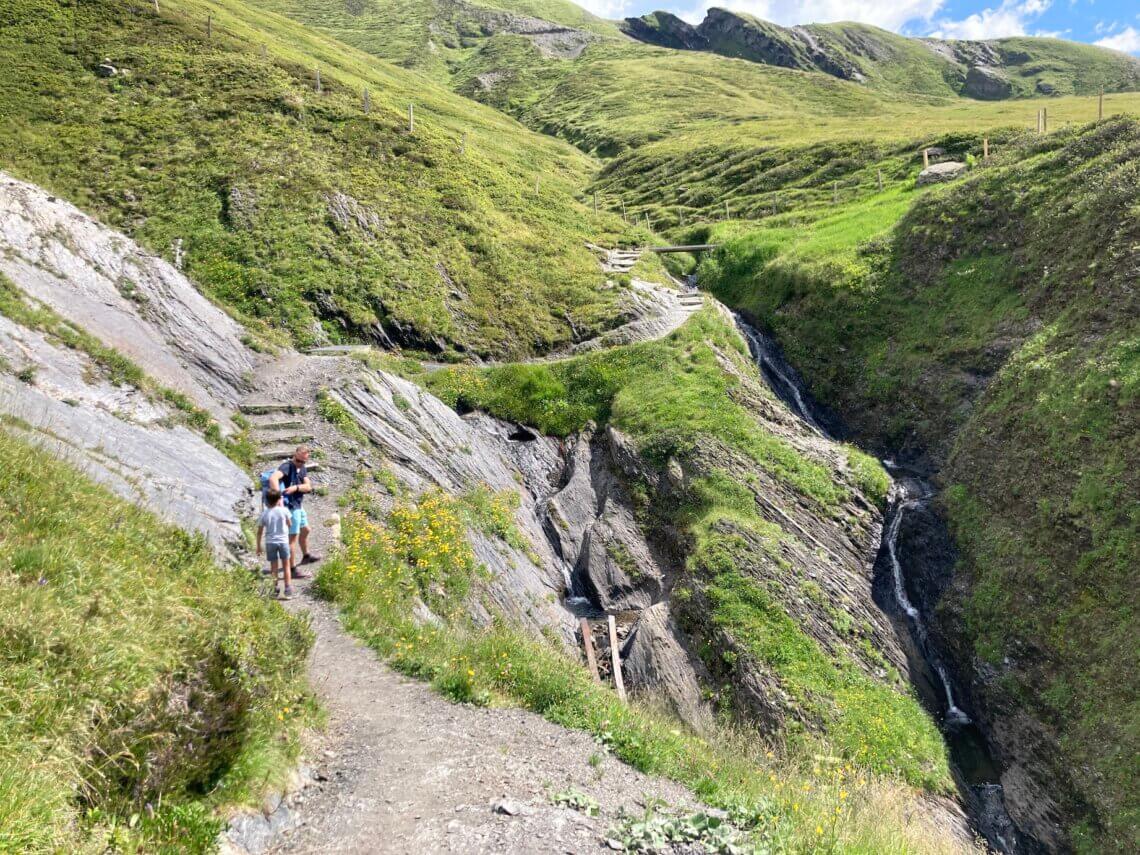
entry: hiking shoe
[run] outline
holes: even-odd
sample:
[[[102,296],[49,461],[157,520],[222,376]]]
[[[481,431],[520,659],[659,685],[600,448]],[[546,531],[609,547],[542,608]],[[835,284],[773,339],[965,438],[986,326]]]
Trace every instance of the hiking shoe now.
[[[293,579],[306,579],[311,577],[311,574],[297,567],[292,569],[291,575]]]
[[[301,560],[300,564],[310,564],[319,562],[321,560],[321,556],[312,554],[305,554]]]
[[[286,600],[292,600],[294,592],[292,586],[286,586],[282,595],[281,594],[281,599]]]

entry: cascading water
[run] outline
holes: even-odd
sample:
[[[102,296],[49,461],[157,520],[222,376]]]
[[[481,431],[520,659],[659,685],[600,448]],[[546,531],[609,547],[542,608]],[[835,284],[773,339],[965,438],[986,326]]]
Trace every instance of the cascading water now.
[[[894,488],[899,494],[894,500],[889,524],[886,529],[884,540],[891,568],[894,593],[897,604],[908,619],[909,627],[920,649],[941,682],[946,704],[945,720],[948,724],[961,725],[971,724],[970,718],[957,706],[948,672],[942,662],[931,652],[926,630],[919,611],[911,602],[906,591],[904,571],[898,553],[898,538],[906,512],[922,508],[934,494],[925,484],[920,486],[921,491],[916,499],[913,494],[910,480],[895,481]]]
[[[927,511],[936,491],[928,482],[902,471],[892,461],[882,461],[892,475],[891,503],[884,528],[882,549],[889,563],[894,600],[907,627],[920,659],[919,668],[925,667],[930,673],[918,676],[930,684],[927,701],[942,712],[945,738],[973,820],[978,829],[998,851],[1019,855],[1040,851],[1036,842],[1020,834],[1005,809],[999,773],[981,733],[958,705],[949,672],[932,646],[922,613],[912,602],[907,592],[906,560],[901,553],[900,538],[908,515]],[[802,419],[805,425],[820,436],[832,438],[812,409],[809,395],[795,371],[783,358],[776,343],[736,315],[736,323],[770,389]]]
[[[783,359],[771,339],[761,333],[742,320],[738,315],[734,315],[737,326],[745,338],[753,357],[769,385],[778,396],[794,409],[797,415],[817,434],[827,437],[827,433],[814,417],[807,402],[802,383],[791,368]]]

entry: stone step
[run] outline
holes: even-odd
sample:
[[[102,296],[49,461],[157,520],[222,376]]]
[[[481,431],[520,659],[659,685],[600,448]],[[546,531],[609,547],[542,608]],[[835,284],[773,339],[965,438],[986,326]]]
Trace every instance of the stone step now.
[[[292,417],[288,414],[271,413],[259,416],[252,416],[249,420],[253,429],[257,431],[290,430],[299,430],[304,428],[305,424],[302,420]]]
[[[239,405],[239,409],[242,413],[252,415],[261,415],[277,413],[287,413],[294,414],[304,412],[305,406],[301,404],[277,401],[269,399],[248,399]]]
[[[295,445],[311,442],[313,438],[312,432],[303,430],[304,429],[266,430],[259,429],[256,437],[263,446],[276,445]]]

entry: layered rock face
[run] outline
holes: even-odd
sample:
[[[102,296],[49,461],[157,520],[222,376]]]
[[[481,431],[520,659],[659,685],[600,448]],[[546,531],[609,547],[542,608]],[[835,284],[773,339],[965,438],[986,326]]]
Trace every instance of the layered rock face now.
[[[213,417],[223,433],[234,430],[229,418],[258,360],[241,342],[241,328],[202,296],[175,268],[41,189],[0,173],[0,278],[7,278],[10,298],[33,311],[45,312],[66,330],[42,331],[0,315],[0,356],[8,370],[0,372],[0,413],[11,429],[45,445],[121,495],[154,508],[184,528],[204,533],[219,550],[242,541],[239,519],[251,494],[251,477],[187,425],[178,424],[184,413],[159,389],[177,392],[188,403]],[[95,346],[126,357],[140,369],[145,388],[113,375]],[[78,347],[60,335],[89,335],[92,347]]]

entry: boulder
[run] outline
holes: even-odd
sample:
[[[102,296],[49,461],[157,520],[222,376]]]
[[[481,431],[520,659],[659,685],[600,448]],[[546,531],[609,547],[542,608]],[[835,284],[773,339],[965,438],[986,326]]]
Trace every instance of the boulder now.
[[[967,164],[955,161],[948,161],[934,164],[922,170],[917,177],[916,185],[921,186],[953,180],[958,177],[967,170]]]
[[[1054,96],[1059,94],[1057,87],[1053,84],[1043,80],[1038,80],[1036,83],[1035,88],[1038,93],[1047,96]]]

